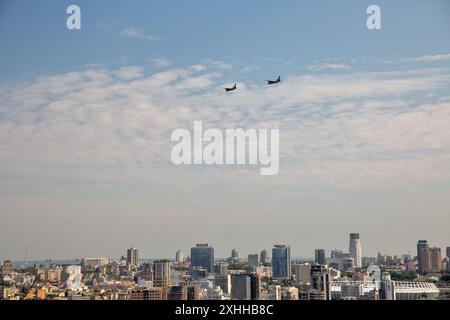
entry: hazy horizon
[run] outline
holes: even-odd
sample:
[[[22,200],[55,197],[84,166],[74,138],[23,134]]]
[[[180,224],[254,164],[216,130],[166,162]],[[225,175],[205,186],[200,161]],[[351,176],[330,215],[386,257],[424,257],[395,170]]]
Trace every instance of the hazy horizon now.
[[[360,232],[363,256],[376,256],[378,252],[416,255],[416,240],[424,239],[444,252],[450,244],[450,63],[450,4],[446,1],[376,1],[381,9],[382,29],[370,31],[366,26],[368,1],[325,2],[286,1],[283,5],[265,0],[255,3],[242,3],[141,1],[76,1],[82,12],[81,30],[66,29],[66,8],[72,1],[3,1],[0,7],[0,71],[0,259],[23,260],[26,246],[29,260],[95,257],[120,257],[132,246],[139,248],[141,257],[173,257],[179,248],[187,255],[196,242],[213,244],[217,257],[228,257],[232,248],[237,248],[243,257],[266,249],[270,256],[273,243],[290,244],[292,256],[311,257],[315,248],[348,250],[349,232]],[[280,128],[280,171],[275,176],[260,176],[258,166],[175,166],[171,161],[171,132],[178,128],[193,129],[193,121],[203,121],[205,128]],[[281,75],[282,83],[268,87],[264,81]],[[223,88],[237,83],[239,89],[227,95]]]

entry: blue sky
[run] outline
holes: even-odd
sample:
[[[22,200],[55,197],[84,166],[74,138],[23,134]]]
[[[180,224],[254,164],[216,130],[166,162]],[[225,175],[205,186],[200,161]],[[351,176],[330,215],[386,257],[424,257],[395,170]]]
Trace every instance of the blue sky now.
[[[186,252],[194,243],[209,242],[216,246],[218,256],[226,256],[234,246],[244,254],[271,248],[273,243],[291,243],[293,255],[310,256],[316,247],[347,249],[349,232],[360,232],[364,255],[376,255],[379,250],[394,254],[412,252],[419,237],[441,247],[449,245],[450,139],[450,4],[446,1],[357,1],[200,1],[76,1],[1,1],[0,6],[0,178],[0,258],[21,259],[21,247],[30,246],[29,255],[34,258],[70,258],[86,256],[121,256],[130,245],[140,248],[144,257],[165,257],[181,248]],[[192,129],[193,120],[202,120],[207,128],[280,128],[280,173],[275,177],[261,177],[256,167],[176,167],[170,160],[172,130],[179,128]],[[82,30],[66,30],[66,6],[76,3],[82,8]],[[375,3],[381,7],[382,30],[370,31],[366,28],[366,6]],[[284,82],[267,88],[263,80],[281,75]],[[239,90],[228,96],[222,88],[237,81]]]
[[[146,65],[150,57],[164,57],[176,61],[182,65],[189,65],[207,59],[219,60],[247,65],[259,58],[274,58],[292,62],[292,65],[269,64],[266,69],[254,76],[264,76],[279,72],[286,74],[300,69],[306,63],[328,59],[374,58],[391,59],[408,56],[419,56],[432,53],[446,53],[450,50],[448,13],[450,6],[447,1],[376,1],[382,10],[382,31],[371,32],[365,28],[367,6],[374,1],[283,1],[283,6],[274,1],[222,1],[132,1],[126,5],[120,1],[2,1],[0,16],[0,37],[3,49],[0,62],[1,80],[10,80],[31,73],[52,73],[81,68],[94,63],[113,65],[120,63],[125,56],[129,64]],[[82,31],[69,32],[65,27],[66,14],[64,8],[73,3],[80,5],[82,12]],[[152,41],[121,36],[120,31],[131,27],[160,40]]]

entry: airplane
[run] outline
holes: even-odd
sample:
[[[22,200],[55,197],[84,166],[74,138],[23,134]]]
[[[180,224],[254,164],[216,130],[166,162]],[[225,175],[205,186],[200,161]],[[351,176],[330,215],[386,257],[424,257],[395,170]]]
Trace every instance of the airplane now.
[[[280,82],[281,82],[281,78],[280,76],[276,79],[278,80],[266,80],[267,84],[270,85],[276,84]]]
[[[237,89],[237,84],[235,83],[233,87],[229,88],[225,88],[225,90],[226,92],[233,91]]]

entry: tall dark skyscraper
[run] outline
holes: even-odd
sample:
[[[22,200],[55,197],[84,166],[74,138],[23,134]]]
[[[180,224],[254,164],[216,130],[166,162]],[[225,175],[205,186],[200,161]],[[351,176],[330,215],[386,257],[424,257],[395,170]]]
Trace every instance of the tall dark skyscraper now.
[[[194,267],[198,267],[206,269],[209,273],[213,273],[214,271],[214,248],[210,246],[207,244],[197,244],[196,247],[191,248],[191,266]]]
[[[323,249],[316,249],[315,252],[315,261],[317,264],[324,265],[326,264],[325,250]]]
[[[446,247],[446,257],[450,258],[450,247]]]
[[[274,245],[272,252],[272,267],[273,277],[280,279],[284,278],[289,279],[291,278],[291,264],[290,247],[285,245]]]
[[[259,275],[255,273],[250,275],[251,289],[251,300],[260,300],[261,296],[261,280],[260,275]]]

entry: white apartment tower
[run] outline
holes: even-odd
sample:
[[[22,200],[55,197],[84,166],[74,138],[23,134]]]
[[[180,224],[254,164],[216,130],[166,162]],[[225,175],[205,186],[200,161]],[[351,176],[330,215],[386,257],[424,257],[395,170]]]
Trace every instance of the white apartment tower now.
[[[353,257],[354,265],[357,269],[362,267],[362,260],[361,245],[359,233],[350,233],[349,250],[349,254],[352,259]]]

